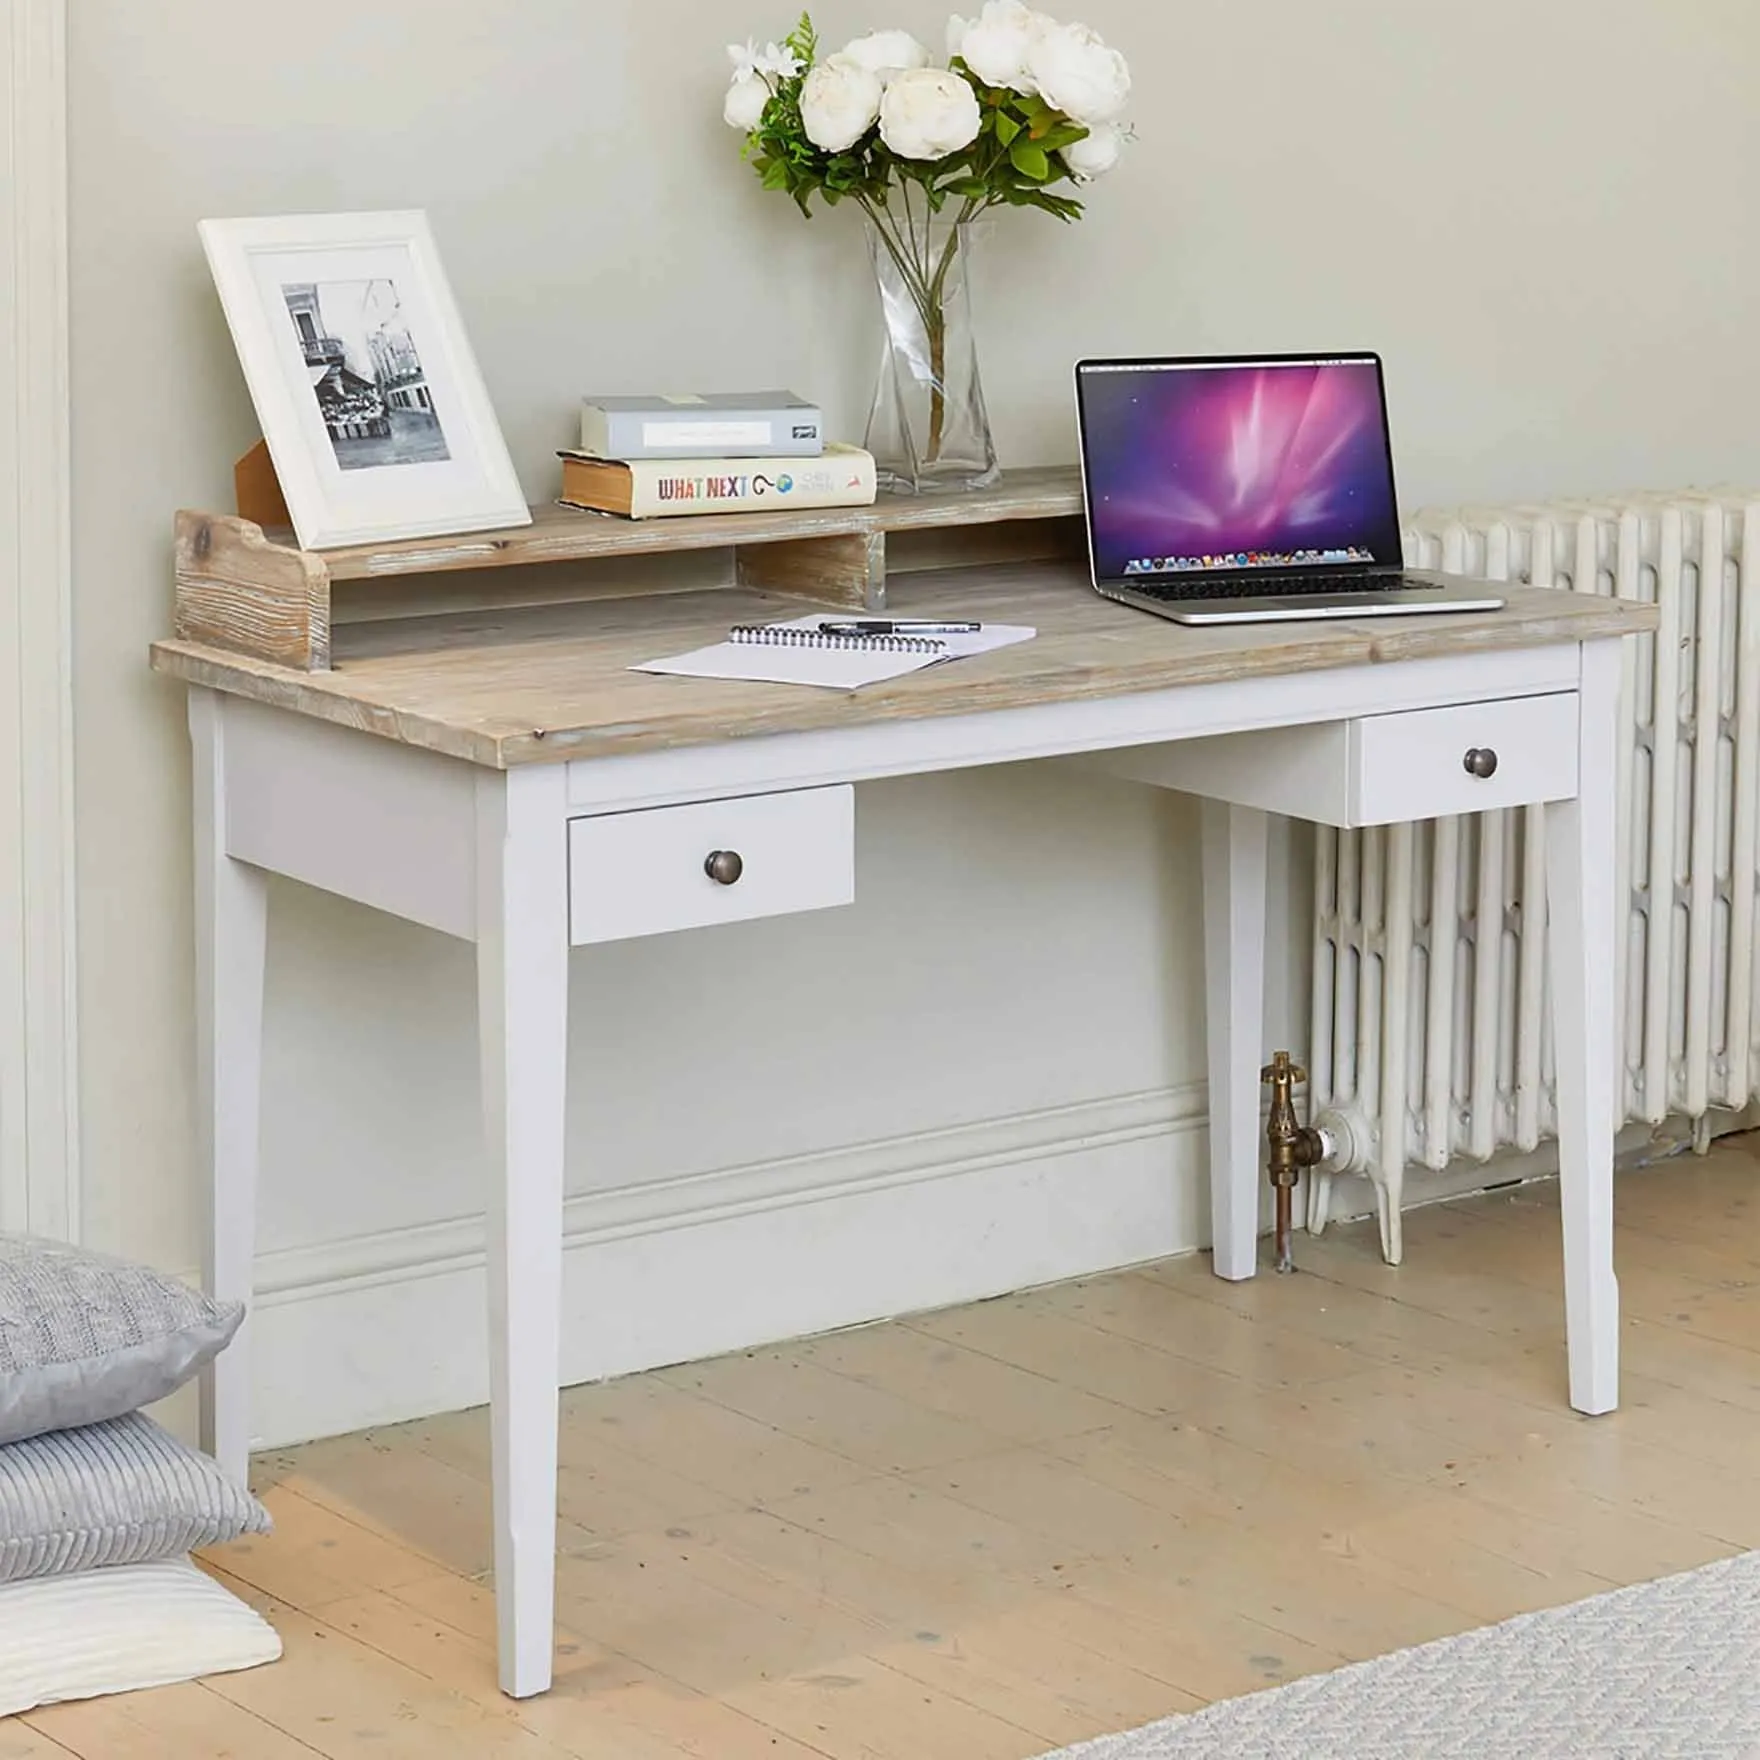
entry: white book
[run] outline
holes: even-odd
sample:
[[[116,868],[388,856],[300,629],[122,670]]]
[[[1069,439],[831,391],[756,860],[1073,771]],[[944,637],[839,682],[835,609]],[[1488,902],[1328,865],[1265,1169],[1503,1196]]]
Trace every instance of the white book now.
[[[820,407],[786,390],[767,390],[745,393],[697,393],[663,396],[588,396],[582,400],[581,450],[606,459],[785,456],[814,457],[823,449],[823,422]]]
[[[800,684],[848,690],[1033,639],[1034,627],[988,624],[975,631],[929,636],[889,635],[840,636],[827,633],[820,626],[845,620],[836,613],[819,613],[767,626],[737,626],[726,641],[681,654],[632,666],[631,670],[705,678]]]

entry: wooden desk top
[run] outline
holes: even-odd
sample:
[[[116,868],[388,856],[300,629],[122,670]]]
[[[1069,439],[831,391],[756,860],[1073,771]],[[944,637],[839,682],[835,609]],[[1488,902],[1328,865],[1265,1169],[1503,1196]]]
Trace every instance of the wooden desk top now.
[[[1211,628],[1187,628],[1107,602],[1092,592],[1084,570],[1058,562],[898,574],[889,581],[889,613],[1034,625],[1037,640],[846,693],[808,687],[679,678],[630,672],[629,665],[721,640],[732,623],[800,616],[801,601],[727,589],[341,626],[333,672],[303,672],[197,644],[163,640],[152,647],[153,667],[182,679],[491,767],[614,755],[761,735],[952,715],[1152,691],[1174,686],[1632,634],[1655,628],[1654,607],[1560,591],[1513,588],[1502,612]]]

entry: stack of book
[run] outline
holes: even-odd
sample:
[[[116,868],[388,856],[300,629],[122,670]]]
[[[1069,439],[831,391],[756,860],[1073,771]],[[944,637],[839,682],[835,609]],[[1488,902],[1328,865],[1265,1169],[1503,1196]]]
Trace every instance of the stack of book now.
[[[871,504],[877,491],[874,459],[862,448],[824,440],[821,410],[788,391],[737,394],[589,397],[583,400],[581,446],[562,452],[562,504],[631,518]]]

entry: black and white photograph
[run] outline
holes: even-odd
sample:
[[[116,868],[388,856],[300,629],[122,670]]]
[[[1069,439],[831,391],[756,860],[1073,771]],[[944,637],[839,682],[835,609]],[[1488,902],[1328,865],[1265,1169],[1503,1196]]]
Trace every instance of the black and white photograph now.
[[[283,284],[283,295],[297,332],[313,392],[339,469],[350,470],[442,461],[451,457],[419,356],[407,326],[395,282],[388,278]]]
[[[197,229],[298,543],[308,549],[528,525],[532,517],[424,213],[405,211],[203,219]]]

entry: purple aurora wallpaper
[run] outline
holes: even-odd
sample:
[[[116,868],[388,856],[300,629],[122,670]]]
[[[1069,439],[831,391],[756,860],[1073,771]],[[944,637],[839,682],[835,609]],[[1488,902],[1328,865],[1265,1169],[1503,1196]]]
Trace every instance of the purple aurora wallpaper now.
[[[1398,522],[1384,436],[1379,370],[1373,360],[1183,368],[1084,368],[1081,377],[1085,451],[1090,480],[1096,568],[1103,578],[1180,569],[1245,568],[1314,563],[1399,562]]]

